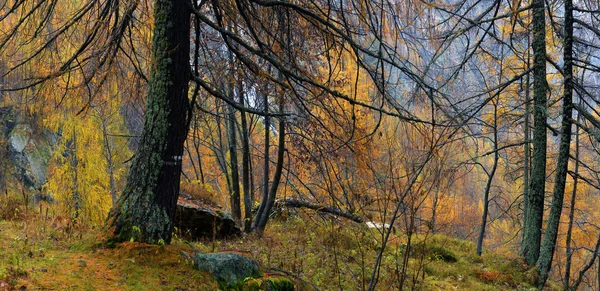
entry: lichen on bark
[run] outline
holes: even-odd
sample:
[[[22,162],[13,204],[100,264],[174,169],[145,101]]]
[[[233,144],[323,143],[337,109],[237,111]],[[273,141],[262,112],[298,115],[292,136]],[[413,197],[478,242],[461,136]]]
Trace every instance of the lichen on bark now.
[[[119,241],[134,240],[149,243],[170,243],[177,201],[181,168],[181,158],[183,154],[183,144],[187,135],[188,83],[189,79],[190,15],[188,4],[185,0],[166,1],[162,0],[155,0],[154,7],[155,26],[153,39],[152,72],[149,88],[145,120],[141,139],[130,169],[125,189],[110,214],[109,224],[113,229],[115,238]]]

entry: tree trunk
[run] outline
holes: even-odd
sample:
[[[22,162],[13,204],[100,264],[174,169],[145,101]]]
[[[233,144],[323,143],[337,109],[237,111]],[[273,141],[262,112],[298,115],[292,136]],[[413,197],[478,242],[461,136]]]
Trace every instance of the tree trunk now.
[[[577,192],[578,181],[579,165],[579,132],[578,128],[576,132],[575,151],[575,163],[574,170],[575,176],[573,176],[573,186],[569,209],[570,209],[569,217],[567,234],[566,239],[566,262],[565,271],[564,286],[564,290],[569,290],[571,270],[572,258],[573,251],[571,247],[572,233],[573,226]],[[581,114],[578,114],[578,124],[581,118]]]
[[[492,169],[489,173],[484,194],[483,209],[482,219],[480,231],[477,243],[477,255],[481,257],[484,237],[487,223],[487,219],[489,206],[489,196],[491,189],[492,184],[497,168],[499,158],[498,147],[497,113],[497,106],[496,101],[493,101],[494,111],[493,141],[494,145],[494,156]]]
[[[265,117],[264,115],[265,139],[264,161],[263,172],[263,192],[262,199],[257,212],[256,215],[253,228],[257,229],[260,221],[265,210],[266,202],[269,196],[269,169],[270,157],[269,153],[270,141],[270,118],[268,115],[268,95],[263,91],[263,98]]]
[[[539,286],[541,290],[544,286],[551,268],[559,227],[560,220],[563,206],[564,194],[568,169],[568,164],[570,153],[572,119],[573,79],[573,7],[572,0],[565,0],[565,16],[564,57],[564,77],[563,110],[561,126],[561,134],[558,159],[557,161],[555,182],[553,192],[553,198],[543,243],[541,247],[540,254],[536,267],[540,276]]]
[[[73,218],[75,219],[79,218],[81,207],[81,197],[78,186],[78,169],[77,146],[77,134],[75,128],[73,128],[73,134],[71,155],[70,157],[71,161],[70,161],[73,173],[73,193],[72,195],[74,211]]]
[[[281,178],[283,167],[283,162],[285,150],[285,121],[282,117],[279,122],[279,130],[277,162],[273,180],[273,182],[266,198],[266,200],[264,195],[260,206],[264,208],[256,224],[256,230],[259,234],[263,233],[269,218],[270,213],[276,198],[277,191]],[[282,94],[279,106],[280,113],[284,112],[283,111],[283,100],[284,96]]]
[[[530,185],[531,163],[531,133],[530,126],[531,109],[529,97],[530,97],[530,77],[528,73],[526,76],[525,99],[525,115],[524,146],[523,187],[523,236],[522,238],[524,242],[524,229],[526,228],[526,224],[528,220],[529,202]],[[528,50],[527,63],[527,69],[530,65],[530,59],[529,52]],[[524,254],[524,248],[525,244],[522,245],[521,253]]]
[[[250,164],[250,154],[249,137],[249,133],[246,115],[246,112],[242,111],[241,114],[242,140],[242,183],[244,194],[243,201],[244,199],[244,209],[245,215],[244,224],[244,232],[250,232],[252,223],[252,197],[250,181],[251,177]],[[243,89],[241,84],[239,84],[238,89],[240,93],[240,103],[243,108],[245,102],[244,98]]]
[[[109,139],[107,125],[107,121],[105,117],[101,116],[101,122],[102,132],[104,144],[105,158],[107,162],[108,171],[109,177],[109,185],[112,203],[113,207],[117,201],[117,194],[116,183],[114,175],[114,167],[113,154],[111,144]]]
[[[239,175],[237,153],[236,121],[235,113],[234,109],[232,105],[227,105],[228,109],[228,114],[229,116],[227,120],[228,128],[228,137],[231,171],[231,185],[230,202],[232,215],[234,220],[239,224],[241,220],[240,187],[239,182]]]
[[[140,142],[131,167],[124,191],[109,218],[116,240],[121,241],[132,239],[148,243],[170,243],[172,235],[173,225],[179,191],[183,145],[187,135],[188,86],[190,74],[189,62],[190,46],[190,18],[189,3],[184,0],[154,0],[154,19],[155,23],[153,40],[152,69],[152,77],[150,82],[144,126]]]
[[[532,168],[530,190],[528,201],[528,215],[524,230],[524,253],[525,260],[528,265],[534,265],[537,261],[540,253],[541,233],[543,218],[545,187],[546,161],[546,126],[547,106],[546,95],[547,91],[546,68],[545,27],[545,0],[532,0],[532,7],[533,12],[532,23],[532,27],[533,37],[532,46],[534,57],[533,75],[534,95],[534,118],[533,147]]]

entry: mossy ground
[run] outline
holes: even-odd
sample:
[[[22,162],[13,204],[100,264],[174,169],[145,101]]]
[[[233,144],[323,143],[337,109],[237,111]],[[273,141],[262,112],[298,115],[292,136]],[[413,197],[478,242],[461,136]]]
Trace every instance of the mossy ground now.
[[[86,230],[87,234],[81,234],[76,231],[70,234],[60,231],[56,231],[50,223],[42,227],[43,222],[35,220],[23,221],[0,221],[0,282],[4,282],[18,290],[218,290],[218,284],[207,274],[193,270],[190,262],[184,254],[191,252],[190,247],[184,244],[176,244],[161,247],[137,243],[129,243],[118,244],[113,248],[106,248],[96,242],[103,240],[98,236],[98,230]]]
[[[157,246],[126,242],[109,247],[100,243],[106,241],[101,230],[79,225],[67,228],[56,225],[56,219],[39,215],[30,209],[28,214],[21,211],[0,218],[0,286],[8,283],[10,290],[50,290],[218,290],[220,285],[207,274],[193,269],[192,256],[193,252],[234,252],[246,255],[258,261],[265,273],[265,278],[248,281],[249,283],[284,277],[292,280],[297,290],[364,290],[368,285],[374,261],[380,246],[380,233],[349,222],[332,222],[318,218],[290,219],[286,221],[273,220],[261,239],[251,234],[232,239],[190,243],[175,237],[171,245]],[[470,242],[438,235],[428,236],[418,235],[411,240],[413,246],[403,284],[406,289],[417,290],[528,290],[533,288],[531,281],[533,276],[516,254],[507,255],[489,252],[480,257],[475,254],[475,245]],[[407,241],[403,235],[392,235],[383,257],[377,290],[397,289],[400,283],[402,264]]]
[[[294,278],[298,290],[367,290],[373,269],[372,267],[380,247],[381,235],[375,230],[367,229],[355,223],[337,221],[333,223],[318,219],[293,219],[285,221],[272,221],[261,240],[251,235],[232,240],[210,241],[194,243],[195,247],[204,252],[221,251],[237,251],[252,257],[262,264],[264,270]],[[440,235],[419,235],[412,238],[412,251],[408,261],[408,268],[403,284],[405,290],[536,290],[532,283],[533,275],[517,254],[499,254],[485,251],[482,257],[476,256],[476,247],[473,242],[456,239]],[[400,283],[402,261],[407,241],[406,236],[393,234],[383,255],[378,284],[376,290],[397,290]]]

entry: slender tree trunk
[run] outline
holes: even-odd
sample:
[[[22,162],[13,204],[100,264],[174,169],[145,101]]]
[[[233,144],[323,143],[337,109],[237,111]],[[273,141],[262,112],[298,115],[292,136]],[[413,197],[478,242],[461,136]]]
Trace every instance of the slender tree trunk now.
[[[220,107],[222,105],[217,102],[216,107],[216,128],[218,140],[218,143],[214,150],[217,161],[225,178],[227,186],[227,191],[230,196],[233,191],[232,188],[232,184],[231,177],[229,174],[227,162],[226,158],[226,154],[227,150],[223,140],[223,136],[222,127]],[[211,139],[213,139],[213,145],[214,143],[214,139],[211,134]],[[227,127],[226,131],[227,133]]]
[[[494,121],[493,132],[494,154],[493,165],[491,170],[488,175],[488,179],[484,193],[483,209],[482,220],[477,245],[477,255],[481,256],[484,237],[487,223],[487,219],[489,206],[489,196],[492,184],[497,168],[499,158],[498,147],[498,141],[497,118],[497,105],[494,100]]]
[[[106,125],[107,120],[101,116],[102,120],[101,123],[103,139],[104,143],[105,157],[107,163],[109,178],[109,185],[112,203],[113,207],[117,201],[117,194],[116,183],[114,175],[114,165],[112,149],[108,134],[107,123]]]
[[[431,233],[436,234],[437,232],[436,225],[437,213],[437,209],[439,201],[440,186],[436,186],[436,190],[433,203],[432,209],[432,213],[430,227]]]
[[[189,146],[189,139],[186,139],[184,146],[185,151],[187,154],[193,169],[194,175],[195,180],[199,180],[199,174],[191,152]]]
[[[81,207],[81,197],[78,186],[78,169],[77,146],[77,134],[75,128],[73,129],[72,149],[70,159],[71,157],[71,165],[73,173],[73,197],[72,195],[74,206],[74,211],[73,218],[79,218]]]
[[[235,112],[232,105],[227,105],[228,109],[228,114],[229,116],[227,120],[228,126],[228,137],[231,171],[231,183],[230,204],[231,206],[233,219],[238,223],[242,222],[241,221],[241,208],[240,195],[239,174],[237,152],[236,120]]]
[[[576,132],[575,159],[575,164],[574,169],[575,175],[573,178],[573,186],[569,209],[570,209],[569,217],[567,234],[566,239],[566,262],[564,284],[564,291],[569,290],[571,270],[572,258],[573,251],[571,247],[572,233],[573,226],[577,192],[579,167],[579,132],[578,128]],[[581,114],[578,114],[578,123],[581,118]]]
[[[582,268],[579,272],[577,279],[576,279],[571,287],[572,291],[578,290],[579,285],[580,285],[584,278],[586,273],[593,265],[596,260],[599,256],[600,246],[600,237],[599,235],[595,246],[591,256],[588,261]]]
[[[252,197],[250,181],[250,177],[251,173],[250,168],[250,157],[249,134],[248,125],[247,123],[246,112],[241,111],[241,116],[242,138],[242,183],[244,194],[243,201],[244,199],[244,210],[245,214],[244,225],[244,232],[251,232],[252,216]],[[243,87],[240,81],[238,88],[240,96],[240,103],[243,107],[245,103],[245,96],[243,93]]]
[[[546,165],[546,126],[547,106],[546,95],[547,91],[546,68],[545,27],[545,0],[532,0],[532,7],[533,12],[532,23],[532,27],[533,37],[532,46],[534,57],[533,73],[534,99],[534,116],[533,149],[531,183],[530,191],[528,199],[528,213],[527,220],[524,231],[524,252],[525,260],[528,265],[533,265],[537,262],[540,251],[544,204]]]
[[[198,168],[200,176],[200,180],[203,186],[205,184],[205,180],[203,168],[202,163],[202,154],[200,148],[200,143],[198,138],[196,134],[198,127],[198,121],[196,118],[194,121],[194,127],[193,142],[194,148],[198,161]]]
[[[257,231],[261,235],[265,228],[269,218],[270,213],[275,201],[278,188],[281,179],[283,167],[283,163],[285,150],[285,121],[282,117],[279,122],[279,128],[278,149],[277,162],[273,180],[268,196],[267,201],[263,200],[262,204],[266,204],[265,208],[259,221],[257,225]],[[282,100],[280,102],[280,112],[283,112],[283,96],[281,96]]]
[[[270,136],[270,118],[268,115],[268,95],[263,92],[263,98],[265,117],[264,116],[265,136],[264,163],[263,168],[263,191],[262,200],[259,206],[254,223],[253,229],[258,229],[259,223],[262,218],[269,195],[269,164],[270,156],[269,158]]]
[[[116,240],[121,241],[132,239],[148,243],[170,243],[172,235],[173,223],[179,191],[183,150],[183,145],[187,135],[188,83],[190,76],[189,60],[190,50],[190,18],[189,3],[185,0],[154,0],[154,33],[153,38],[152,71],[143,130],[140,142],[132,164],[124,191],[109,218]]]
[[[572,0],[564,0],[565,8],[565,16],[564,57],[565,63],[563,71],[564,75],[563,112],[562,116],[559,152],[556,169],[556,176],[554,185],[552,202],[546,230],[538,261],[536,266],[540,276],[539,288],[541,289],[545,284],[552,265],[556,244],[563,204],[570,152],[572,126],[571,117],[572,119],[573,79],[573,7]]]

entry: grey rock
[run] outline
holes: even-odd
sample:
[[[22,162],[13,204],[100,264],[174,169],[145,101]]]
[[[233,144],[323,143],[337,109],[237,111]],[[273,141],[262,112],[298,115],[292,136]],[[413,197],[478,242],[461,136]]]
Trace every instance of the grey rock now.
[[[40,190],[47,180],[48,168],[48,163],[52,155],[53,150],[49,139],[43,134],[33,134],[31,128],[26,124],[17,124],[11,131],[8,136],[9,146],[9,154],[11,161],[14,166],[16,175],[23,183],[27,188]]]
[[[194,264],[197,269],[210,273],[217,281],[229,288],[242,284],[246,278],[256,278],[262,275],[259,267],[256,262],[242,255],[230,253],[216,253],[212,254],[196,254],[194,257]]]

